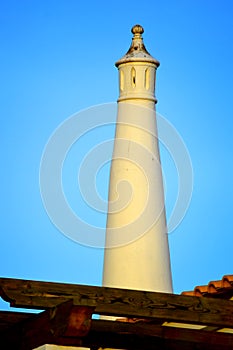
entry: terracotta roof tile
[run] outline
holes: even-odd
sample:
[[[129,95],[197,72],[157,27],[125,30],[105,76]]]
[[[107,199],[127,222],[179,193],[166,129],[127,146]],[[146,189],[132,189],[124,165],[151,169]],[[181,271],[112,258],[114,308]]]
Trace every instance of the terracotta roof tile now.
[[[225,275],[222,280],[223,282],[223,286],[225,287],[229,287],[233,286],[233,275]]]
[[[182,295],[199,296],[213,297],[217,297],[227,299],[231,298],[233,295],[233,275],[226,275],[220,280],[215,281],[211,281],[207,284],[209,285],[200,286],[196,286],[193,291],[186,291],[182,292]]]

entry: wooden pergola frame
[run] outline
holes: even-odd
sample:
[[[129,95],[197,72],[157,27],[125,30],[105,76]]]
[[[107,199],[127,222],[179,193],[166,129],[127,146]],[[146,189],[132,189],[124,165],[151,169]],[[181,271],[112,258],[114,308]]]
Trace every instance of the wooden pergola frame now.
[[[121,349],[155,350],[159,349],[168,350],[228,350],[233,349],[233,334],[218,331],[224,328],[233,328],[233,301],[206,297],[198,297],[161,293],[79,285],[0,278],[0,296],[12,306],[22,308],[44,310],[36,314],[32,313],[4,311],[0,311],[0,344],[5,349],[31,350],[44,344],[90,347],[92,350],[107,347]],[[115,316],[120,318],[116,321],[112,321],[104,319],[93,319],[93,314]],[[188,329],[184,324],[204,326],[202,329]]]

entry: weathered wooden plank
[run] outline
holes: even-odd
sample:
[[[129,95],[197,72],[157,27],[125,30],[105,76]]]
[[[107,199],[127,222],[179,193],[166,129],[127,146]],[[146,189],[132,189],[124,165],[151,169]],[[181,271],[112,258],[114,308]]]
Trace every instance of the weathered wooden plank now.
[[[233,328],[233,302],[229,301],[207,298],[141,291],[130,290],[79,285],[45,282],[1,278],[0,281],[0,295],[6,300],[10,302],[12,306],[43,309],[51,308],[61,303],[72,299],[75,305],[94,307],[97,314],[116,315],[129,317],[150,318],[159,320],[199,324],[224,327]]]

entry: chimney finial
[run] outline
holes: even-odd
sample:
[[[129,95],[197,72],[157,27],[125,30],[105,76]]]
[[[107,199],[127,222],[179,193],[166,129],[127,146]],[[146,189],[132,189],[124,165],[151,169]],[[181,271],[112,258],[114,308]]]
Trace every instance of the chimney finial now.
[[[137,24],[132,27],[131,31],[133,35],[132,42],[130,47],[126,54],[119,60],[115,64],[117,68],[120,64],[121,64],[129,62],[134,62],[138,61],[143,62],[148,62],[154,64],[155,64],[157,68],[159,66],[159,62],[148,53],[150,52],[147,51],[143,42],[142,34],[144,33],[144,29],[141,25]]]
[[[133,26],[131,30],[131,31],[134,35],[134,37],[141,37],[141,34],[145,33],[144,32],[144,30],[142,26],[138,24],[137,24]]]

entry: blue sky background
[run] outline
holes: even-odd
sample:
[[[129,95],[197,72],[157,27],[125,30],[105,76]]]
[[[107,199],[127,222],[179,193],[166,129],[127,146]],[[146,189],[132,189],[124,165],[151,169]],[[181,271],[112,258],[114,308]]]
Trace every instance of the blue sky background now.
[[[229,0],[221,1],[152,1],[102,2],[64,1],[8,1],[0,2],[1,68],[1,215],[0,276],[6,277],[66,282],[101,286],[103,257],[103,250],[82,246],[68,239],[53,226],[44,209],[40,195],[39,182],[39,170],[42,153],[48,139],[55,128],[67,118],[82,109],[97,104],[116,101],[118,96],[118,75],[114,63],[128,50],[131,40],[131,27],[138,22],[145,28],[144,39],[147,48],[161,63],[157,73],[157,110],[173,124],[185,141],[192,160],[194,175],[193,197],[188,211],[180,226],[169,236],[174,288],[175,293],[192,289],[197,285],[206,284],[211,280],[221,279],[223,274],[233,274],[232,247],[233,242],[232,231],[233,166],[232,161],[233,137],[233,105],[232,101],[233,53],[233,3]],[[174,200],[177,183],[174,168],[163,151],[162,157],[167,191],[168,214]],[[98,174],[97,184],[99,192],[107,198],[108,166]],[[66,190],[76,197],[77,184],[71,181]],[[114,134],[114,128],[107,128],[102,136],[108,138]],[[86,219],[92,219],[87,207],[80,208]],[[66,170],[67,183],[77,175]],[[105,219],[103,215],[98,219],[100,224],[105,225]],[[70,164],[70,171],[75,171],[76,165]],[[77,153],[83,145],[76,146]]]

